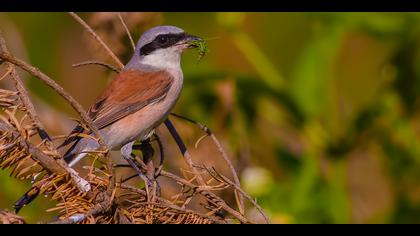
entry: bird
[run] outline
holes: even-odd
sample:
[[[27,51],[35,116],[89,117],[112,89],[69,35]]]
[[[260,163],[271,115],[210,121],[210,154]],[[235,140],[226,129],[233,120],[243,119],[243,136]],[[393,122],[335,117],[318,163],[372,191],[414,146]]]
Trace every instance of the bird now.
[[[96,101],[88,110],[88,114],[99,131],[100,136],[110,150],[131,150],[131,145],[137,140],[146,140],[152,135],[154,131],[168,116],[179,98],[183,87],[183,72],[181,66],[181,55],[188,49],[197,47],[194,42],[204,40],[199,37],[187,33],[182,29],[175,26],[166,25],[152,28],[143,33],[136,45],[133,56]],[[91,134],[78,124],[58,148],[71,145],[62,157],[71,168],[87,155],[89,151],[96,151],[100,146],[96,140],[76,135],[82,133]],[[39,188],[33,187],[14,204],[15,213],[34,200],[39,193]]]

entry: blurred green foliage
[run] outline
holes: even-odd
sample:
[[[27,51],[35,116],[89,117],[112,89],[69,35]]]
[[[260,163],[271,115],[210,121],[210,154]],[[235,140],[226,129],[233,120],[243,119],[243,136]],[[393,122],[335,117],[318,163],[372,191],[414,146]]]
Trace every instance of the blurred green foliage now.
[[[420,14],[416,13],[164,13],[160,23],[180,26],[189,32],[209,39],[210,54],[198,63],[194,53],[187,53],[183,61],[186,87],[175,111],[206,124],[225,140],[234,159],[245,189],[256,197],[275,223],[420,223],[420,118],[419,114],[420,82]],[[70,40],[80,38],[83,30],[63,13],[11,13],[2,15],[14,24],[22,36],[30,61],[50,75],[61,75],[53,78],[64,83],[66,75],[59,71],[63,51]],[[0,172],[0,207],[8,207],[24,190],[20,183],[7,177],[4,172]],[[31,81],[30,86],[34,94],[59,109],[62,102],[50,90]],[[99,94],[104,83],[95,87],[93,94]],[[26,210],[35,218],[37,207]],[[78,50],[87,50],[81,46]],[[79,93],[88,93],[82,89]]]

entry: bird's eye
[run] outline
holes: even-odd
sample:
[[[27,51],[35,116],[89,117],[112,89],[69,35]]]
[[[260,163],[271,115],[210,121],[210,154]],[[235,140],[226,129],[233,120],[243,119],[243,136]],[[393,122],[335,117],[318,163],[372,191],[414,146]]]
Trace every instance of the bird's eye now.
[[[169,41],[168,37],[164,36],[158,36],[157,41],[158,41],[160,45],[166,45]]]

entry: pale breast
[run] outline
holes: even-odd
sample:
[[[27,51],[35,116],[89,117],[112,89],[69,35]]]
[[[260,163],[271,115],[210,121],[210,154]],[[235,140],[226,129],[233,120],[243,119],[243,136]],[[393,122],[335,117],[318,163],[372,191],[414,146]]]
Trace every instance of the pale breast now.
[[[176,73],[172,72],[175,78],[168,92],[163,100],[148,105],[136,112],[127,116],[101,131],[105,141],[110,148],[114,150],[119,150],[123,145],[136,139],[146,139],[156,127],[160,125],[169,114],[175,105],[180,95],[182,89],[183,83],[182,73]]]

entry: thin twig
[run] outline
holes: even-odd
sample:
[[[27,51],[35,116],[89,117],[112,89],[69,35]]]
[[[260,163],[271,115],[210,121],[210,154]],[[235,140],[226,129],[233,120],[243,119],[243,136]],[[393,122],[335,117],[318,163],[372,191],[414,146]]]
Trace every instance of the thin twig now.
[[[257,204],[256,200],[249,195],[244,191],[242,190],[240,186],[239,186],[233,182],[228,178],[225,176],[224,176],[213,169],[214,170],[207,169],[207,171],[212,172],[212,175],[217,175],[218,178],[217,179],[221,180],[229,185],[233,187],[238,191],[250,202],[254,205],[254,206],[260,213],[263,217],[267,224],[268,223],[269,225],[270,222],[268,217],[265,213],[263,209]]]
[[[135,48],[136,48],[134,41],[130,32],[123,18],[120,13],[117,13],[118,16],[126,32],[128,37],[129,37],[130,42],[134,52],[135,52]]]
[[[196,125],[204,132],[209,136],[210,136],[213,142],[216,146],[218,151],[228,166],[234,179],[236,185],[240,187],[240,181],[235,169],[229,158],[218,139],[217,138],[213,133],[207,126],[200,123],[189,118],[173,113],[170,114],[174,116],[192,123]],[[237,197],[238,201],[238,207],[241,213],[244,214],[245,212],[245,208],[243,198],[240,194],[239,195],[236,189],[235,192],[235,196]]]
[[[80,63],[74,64],[71,66],[75,68],[88,65],[97,65],[105,67],[117,73],[120,73],[120,70],[109,64],[104,62],[98,61],[89,60],[89,61],[82,62]]]
[[[48,223],[51,224],[75,224],[80,222],[86,219],[91,216],[94,216],[99,214],[103,214],[108,211],[109,211],[112,205],[112,201],[105,201],[102,203],[97,203],[92,209],[85,213],[83,213],[75,214],[64,219],[51,222]]]
[[[193,184],[188,181],[177,176],[171,173],[162,170],[161,175],[170,178],[181,184],[189,187],[198,193],[202,194],[204,196],[212,202],[214,202],[235,217],[240,221],[243,223],[254,223],[247,219],[240,213],[235,210],[229,206],[219,197],[213,193],[199,186]]]
[[[75,13],[73,12],[69,12],[70,16],[71,16],[85,28],[95,39],[108,53],[109,55],[114,61],[118,66],[119,68],[123,68],[124,66],[118,58],[112,51],[104,42],[94,31],[86,22]]]
[[[229,213],[243,223],[254,223],[245,218],[240,212],[238,212],[225,203],[222,199],[213,193],[208,190],[212,189],[212,188],[204,186],[199,186],[192,183],[186,180],[166,171],[162,170],[161,173],[162,176],[172,179],[180,184],[188,187],[192,189],[196,192],[202,195],[208,199],[209,201],[213,202]],[[124,188],[129,189],[133,191],[136,191],[144,196],[146,196],[146,192],[142,190],[136,188],[129,185],[122,184],[120,185]],[[160,198],[158,198],[158,200],[163,200]],[[167,202],[167,200],[164,201]]]
[[[11,74],[13,68],[9,67],[9,69],[0,77],[0,81],[7,77],[10,73]]]
[[[224,201],[219,197],[213,193],[209,191],[201,186],[198,186],[194,184],[171,173],[161,170],[161,175],[172,179],[177,182],[190,188],[204,196],[210,201],[220,206],[229,213],[243,223],[254,223],[247,219],[239,212],[238,212],[232,208]]]
[[[25,220],[20,216],[19,216],[16,214],[10,212],[6,210],[1,210],[0,208],[0,224],[26,224]]]
[[[219,220],[213,217],[209,216],[190,210],[180,207],[163,198],[159,197],[156,198],[157,202],[145,202],[142,204],[148,204],[153,205],[162,206],[186,213],[194,214],[204,218],[207,218],[213,222],[223,224],[221,223],[226,223],[225,221]],[[130,185],[125,184],[121,184],[119,187],[141,195],[146,198],[146,193],[144,190],[136,188]]]

